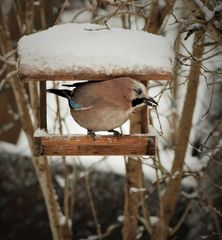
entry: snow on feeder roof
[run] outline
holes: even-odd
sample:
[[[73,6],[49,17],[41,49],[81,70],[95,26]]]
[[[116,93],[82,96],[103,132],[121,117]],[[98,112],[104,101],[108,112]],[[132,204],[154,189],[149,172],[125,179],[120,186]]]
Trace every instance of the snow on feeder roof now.
[[[70,24],[56,25],[46,30],[22,37],[19,41],[18,45],[19,63],[19,74],[21,78],[25,78],[39,80],[79,80],[83,79],[94,80],[100,80],[123,76],[130,76],[141,80],[170,79],[172,71],[171,62],[171,50],[169,44],[164,37],[142,31],[129,30],[118,28],[106,29],[105,26],[93,24],[84,24],[68,23]]]

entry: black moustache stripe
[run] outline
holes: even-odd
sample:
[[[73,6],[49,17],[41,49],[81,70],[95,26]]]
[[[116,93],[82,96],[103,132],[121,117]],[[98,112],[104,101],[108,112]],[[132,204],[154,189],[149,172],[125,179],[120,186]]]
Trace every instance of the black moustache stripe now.
[[[137,98],[133,100],[132,101],[132,107],[134,107],[144,102],[144,99],[142,98]]]

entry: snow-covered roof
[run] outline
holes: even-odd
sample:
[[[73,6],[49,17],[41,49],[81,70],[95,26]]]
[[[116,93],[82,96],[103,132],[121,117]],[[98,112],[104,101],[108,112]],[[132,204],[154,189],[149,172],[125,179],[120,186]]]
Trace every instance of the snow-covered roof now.
[[[56,25],[46,30],[32,34],[28,36],[24,36],[20,39],[18,44],[19,64],[19,74],[28,78],[52,80],[57,79],[85,79],[102,78],[105,76],[135,76],[139,75],[152,78],[152,75],[158,74],[160,79],[162,74],[164,80],[168,78],[171,73],[171,50],[169,44],[164,37],[142,31],[129,30],[118,28],[107,29],[105,26],[93,24],[84,24],[68,23],[70,24]],[[157,79],[154,75],[153,79]]]

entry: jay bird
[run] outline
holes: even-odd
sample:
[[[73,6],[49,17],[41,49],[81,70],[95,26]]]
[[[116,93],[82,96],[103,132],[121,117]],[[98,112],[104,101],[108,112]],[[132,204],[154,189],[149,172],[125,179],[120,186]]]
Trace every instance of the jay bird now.
[[[121,134],[113,129],[119,127],[130,118],[135,109],[144,105],[148,105],[155,108],[158,104],[155,100],[148,96],[146,87],[140,82],[129,77],[122,77],[104,81],[96,81],[80,82],[69,85],[62,85],[75,88],[73,90],[61,89],[49,89],[46,91],[64,97],[69,100],[68,101],[72,117],[79,125],[88,130],[88,135],[95,136],[95,131],[108,131],[113,133],[117,136]]]

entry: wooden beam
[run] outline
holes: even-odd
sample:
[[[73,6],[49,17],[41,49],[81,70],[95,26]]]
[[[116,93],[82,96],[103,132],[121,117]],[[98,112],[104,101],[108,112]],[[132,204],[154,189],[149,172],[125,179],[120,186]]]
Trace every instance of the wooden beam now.
[[[47,130],[47,106],[46,89],[46,81],[41,81],[40,83],[39,81],[40,95],[40,104],[39,117],[40,129],[44,129]]]
[[[172,72],[166,72],[168,71],[162,72],[153,72],[155,71],[148,72],[144,74],[131,74],[127,73],[115,74],[105,75],[107,74],[99,74],[87,73],[83,74],[65,73],[48,74],[44,73],[32,74],[31,72],[26,74],[22,73],[22,71],[20,68],[19,73],[19,77],[24,81],[28,81],[32,80],[39,81],[45,81],[47,80],[52,81],[56,81],[63,80],[61,81],[80,80],[107,80],[120,77],[124,77],[128,76],[135,79],[143,81],[154,80],[170,80],[172,77]]]
[[[119,155],[155,155],[155,136],[139,135],[125,135],[118,137],[110,135],[103,136],[101,135],[97,135],[94,141],[93,137],[84,135],[66,135],[62,136],[58,135],[50,135],[48,134],[44,136],[35,136],[35,148],[34,155],[38,156],[42,155],[53,156],[90,155],[104,156]]]

